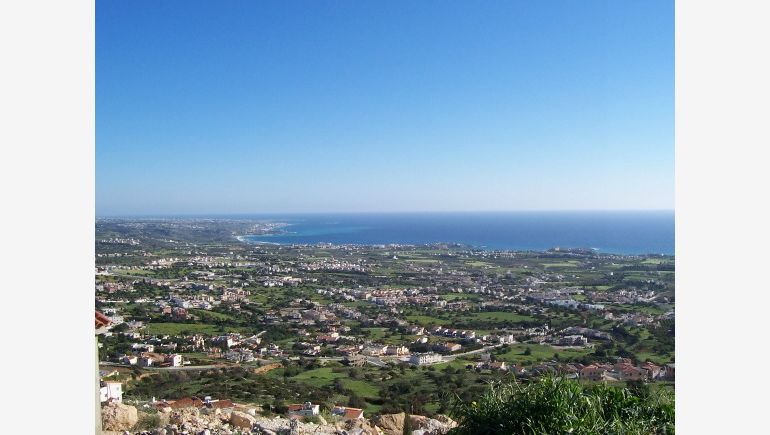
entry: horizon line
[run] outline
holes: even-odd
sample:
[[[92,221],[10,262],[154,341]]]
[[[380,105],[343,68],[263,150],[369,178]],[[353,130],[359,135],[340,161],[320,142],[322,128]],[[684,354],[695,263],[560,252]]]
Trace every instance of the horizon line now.
[[[258,212],[179,212],[157,213],[109,213],[95,214],[95,218],[131,218],[154,217],[160,218],[165,217],[212,217],[273,215],[277,216],[296,215],[343,215],[348,214],[352,215],[381,214],[459,214],[482,213],[652,213],[675,212],[675,208],[652,208],[650,209],[529,209],[507,210],[427,210],[421,211],[417,210],[379,211],[324,211]]]

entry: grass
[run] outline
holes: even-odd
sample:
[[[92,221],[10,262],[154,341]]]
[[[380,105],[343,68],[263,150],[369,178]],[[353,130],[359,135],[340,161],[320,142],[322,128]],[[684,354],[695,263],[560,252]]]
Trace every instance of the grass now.
[[[468,299],[477,298],[478,296],[474,294],[462,293],[453,293],[449,294],[445,294],[439,296],[445,300],[450,301],[460,299]]]
[[[509,344],[507,352],[497,355],[497,359],[516,364],[529,364],[544,361],[552,360],[557,352],[561,359],[567,359],[571,357],[576,357],[585,355],[591,352],[591,349],[557,349],[553,347],[545,345],[530,344],[524,343]],[[530,350],[530,355],[523,355],[528,347]]]
[[[479,320],[489,321],[506,322],[510,322],[515,323],[535,320],[531,317],[526,315],[521,315],[516,313],[508,312],[483,312],[470,314],[467,316],[472,319]]]
[[[406,315],[407,320],[417,323],[421,326],[437,325],[442,325],[448,322],[448,320],[430,316],[422,315]]]
[[[189,311],[190,313],[200,317],[202,319],[208,319],[219,320],[232,321],[237,319],[233,316],[228,314],[211,311],[198,309],[190,309]]]
[[[570,268],[579,265],[579,261],[570,260],[565,262],[547,263],[545,263],[542,265],[546,268]]]
[[[290,379],[309,384],[316,387],[320,387],[331,384],[335,379],[347,377],[345,373],[335,373],[331,368],[325,367],[327,368],[319,368],[303,372]]]
[[[198,324],[176,323],[172,323],[150,323],[146,325],[146,333],[152,335],[182,335],[182,331],[188,331],[192,333],[212,335],[216,335],[221,334],[218,325],[208,324]]]
[[[362,328],[362,330],[369,331],[370,334],[369,337],[372,340],[379,340],[383,338],[386,334],[388,332],[388,328],[376,327],[372,327],[370,328]]]
[[[365,398],[377,398],[379,393],[379,388],[368,383],[364,381],[351,379],[343,379],[342,383],[345,388],[350,390],[354,392],[359,396]]]

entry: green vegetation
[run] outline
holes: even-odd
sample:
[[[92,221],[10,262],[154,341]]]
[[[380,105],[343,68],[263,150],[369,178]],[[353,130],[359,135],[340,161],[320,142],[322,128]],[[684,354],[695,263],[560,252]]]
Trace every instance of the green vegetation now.
[[[146,333],[156,335],[172,335],[197,334],[195,333],[213,335],[224,333],[224,330],[216,325],[210,324],[175,323],[151,323],[146,326]]]
[[[644,388],[613,387],[602,384],[587,384],[550,377],[545,377],[529,383],[509,383],[493,384],[480,396],[469,402],[455,396],[450,413],[459,421],[459,426],[449,433],[456,435],[506,434],[674,434],[674,399],[667,393],[660,391],[653,393]]]
[[[326,367],[324,368],[320,368],[303,372],[292,378],[295,380],[318,387],[328,385],[335,379],[340,378],[345,376],[345,374],[340,372],[335,372],[330,368]]]

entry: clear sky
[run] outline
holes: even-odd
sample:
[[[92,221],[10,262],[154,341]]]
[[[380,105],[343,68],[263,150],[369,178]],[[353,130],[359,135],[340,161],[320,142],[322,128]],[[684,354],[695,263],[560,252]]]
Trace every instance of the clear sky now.
[[[674,1],[213,1],[133,1],[101,0],[96,3],[96,201],[97,215],[216,213],[392,211],[674,209]]]

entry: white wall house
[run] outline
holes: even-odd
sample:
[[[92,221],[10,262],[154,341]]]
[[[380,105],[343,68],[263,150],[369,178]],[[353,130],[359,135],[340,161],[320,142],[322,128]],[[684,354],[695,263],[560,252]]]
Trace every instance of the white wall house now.
[[[437,363],[443,361],[442,356],[435,353],[430,352],[428,353],[413,354],[409,359],[410,363],[418,365],[423,365]]]
[[[183,361],[182,356],[183,355],[175,354],[170,354],[172,355],[167,355],[165,359],[172,367],[177,367],[182,366]]]
[[[114,402],[122,402],[122,384],[119,382],[107,381],[103,381],[100,390],[100,401],[103,402],[111,401]]]

